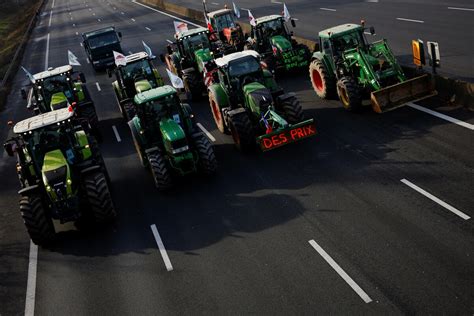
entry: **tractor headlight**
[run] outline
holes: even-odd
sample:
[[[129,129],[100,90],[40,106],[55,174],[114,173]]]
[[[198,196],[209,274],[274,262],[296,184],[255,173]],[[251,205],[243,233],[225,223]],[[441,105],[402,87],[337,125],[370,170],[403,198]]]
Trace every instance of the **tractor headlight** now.
[[[51,192],[51,186],[47,185],[46,186],[46,190],[47,192]]]
[[[72,183],[73,182],[69,179],[66,180],[67,185],[71,185]]]

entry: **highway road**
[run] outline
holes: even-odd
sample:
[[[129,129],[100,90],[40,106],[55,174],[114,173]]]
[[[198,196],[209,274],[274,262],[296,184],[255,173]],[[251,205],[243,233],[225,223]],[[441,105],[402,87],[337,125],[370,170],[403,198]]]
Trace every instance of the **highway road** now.
[[[347,23],[360,23],[361,19],[365,20],[368,26],[375,26],[377,35],[373,37],[369,36],[368,40],[388,39],[389,44],[398,58],[405,64],[412,64],[411,40],[418,39],[425,41],[434,41],[439,43],[441,56],[441,67],[438,73],[451,77],[459,78],[474,83],[474,3],[470,0],[439,1],[419,0],[400,1],[396,0],[331,0],[315,1],[309,0],[265,1],[239,0],[234,2],[241,8],[250,9],[255,18],[272,14],[281,14],[283,1],[287,5],[291,16],[298,19],[295,35],[316,40],[320,30],[337,25]],[[202,10],[202,1],[190,0],[169,0],[169,2],[196,9]],[[212,1],[208,0],[208,10],[221,9],[227,3],[232,9],[232,1],[218,0]],[[248,22],[248,13],[242,9],[240,21]]]
[[[113,96],[110,79],[103,73],[95,73],[87,62],[81,43],[81,32],[113,24],[122,32],[124,51],[140,52],[142,39],[158,54],[172,37],[174,18],[129,1],[48,0],[29,42],[22,64],[33,73],[67,63],[67,49],[78,55],[100,118],[104,141],[101,146],[112,181],[112,192],[119,218],[113,226],[60,234],[59,242],[47,249],[31,245],[18,211],[18,183],[13,160],[3,155],[0,162],[0,315],[55,315],[248,314],[451,314],[472,315],[474,311],[474,116],[465,109],[431,105],[432,115],[408,106],[379,116],[369,111],[359,114],[345,113],[338,101],[321,101],[314,95],[306,74],[292,76],[280,81],[285,90],[296,92],[308,117],[316,119],[319,136],[271,152],[242,155],[234,149],[230,137],[220,134],[215,127],[206,101],[192,103],[197,119],[211,135],[219,164],[219,172],[214,178],[188,177],[181,180],[175,190],[162,195],[155,190],[151,176],[139,163],[127,126],[122,120]],[[27,82],[24,73],[18,72],[6,110],[0,113],[0,138],[5,139],[8,133],[7,120],[17,121],[30,116],[18,90]],[[382,5],[386,4],[337,1],[324,4],[334,6],[338,15],[345,7]],[[429,2],[418,1],[409,18],[424,18],[422,7]],[[447,32],[462,28],[438,16],[434,25],[443,24]],[[410,27],[395,21],[378,26],[375,19],[367,15],[382,33],[383,28]],[[316,12],[314,21],[325,15],[325,26],[332,24],[327,12]],[[448,17],[474,13],[446,11]],[[397,15],[394,11],[380,12],[380,18]],[[297,17],[299,9],[289,1],[289,8]],[[310,29],[302,15],[299,25],[303,29]],[[162,63],[156,60],[161,73],[165,74]],[[456,1],[456,6],[467,6],[467,2]],[[255,16],[265,12],[261,9],[255,9]]]

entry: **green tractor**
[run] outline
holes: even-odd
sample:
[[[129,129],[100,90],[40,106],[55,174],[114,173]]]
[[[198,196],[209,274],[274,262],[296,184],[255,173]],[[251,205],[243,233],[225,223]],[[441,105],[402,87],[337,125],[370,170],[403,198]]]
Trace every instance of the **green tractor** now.
[[[15,136],[5,142],[4,147],[9,156],[16,155],[17,161],[16,168],[21,187],[20,194],[20,210],[28,232],[33,242],[43,246],[55,238],[54,220],[64,223],[78,220],[81,216],[88,216],[98,223],[105,223],[115,218],[116,214],[108,187],[107,174],[104,162],[96,143],[74,119],[74,111],[66,108],[49,112],[27,119],[16,124],[13,129]]]
[[[157,189],[161,191],[170,188],[173,184],[173,176],[177,175],[181,176],[198,172],[208,175],[214,174],[217,168],[217,163],[213,149],[209,140],[197,127],[190,106],[181,103],[176,90],[172,87],[167,85],[137,94],[134,99],[136,110],[136,116],[128,122],[134,142],[141,164],[150,169]]]
[[[89,126],[93,134],[100,139],[99,126],[99,121],[93,101],[85,84],[86,80],[84,74],[80,73],[75,78],[72,66],[66,65],[35,74],[31,80],[32,88],[29,95],[23,88],[21,91],[22,97],[28,100],[27,108],[34,111],[35,114],[44,113],[68,107],[74,103],[74,109],[77,117]]]
[[[425,75],[411,79],[407,79],[385,39],[371,43],[369,43],[364,35],[367,29],[364,25],[350,24],[344,24],[324,30],[319,33],[320,50],[313,54],[309,70],[310,78],[314,89],[317,95],[322,98],[331,98],[337,94],[345,109],[352,111],[358,111],[363,105],[363,100],[370,97],[372,107],[375,112],[381,113],[401,107],[407,103],[416,101],[436,95],[434,84],[429,76]],[[371,26],[369,34],[375,34],[375,30]]]
[[[252,27],[251,31],[250,40],[246,45],[247,49],[255,50],[262,56],[269,69],[277,72],[306,69],[308,67],[311,57],[311,53],[308,47],[302,44],[298,44],[292,37],[294,33],[289,31],[284,18],[279,15],[272,15],[256,19],[256,25]],[[292,27],[296,27],[295,20],[291,19]]]
[[[126,56],[126,66],[115,66],[115,75],[116,79],[112,84],[120,111],[127,122],[135,116],[135,107],[133,103],[133,99],[136,94],[155,88],[159,87],[163,85],[163,80],[156,67],[155,68],[149,55],[144,52],[140,52]],[[112,73],[109,69],[108,73],[109,77],[112,77]]]
[[[262,68],[259,54],[251,50],[235,53],[216,59],[217,70],[215,74],[215,83],[208,87],[208,91],[211,110],[218,129],[223,133],[230,133],[237,148],[242,151],[248,151],[253,149],[257,143],[261,150],[265,151],[303,139],[316,134],[314,119],[305,120],[303,111],[294,93],[286,93],[277,85],[271,72]]]
[[[202,27],[182,32],[177,34],[176,39],[176,45],[177,49],[175,51],[170,44],[167,47],[168,54],[165,56],[161,55],[161,58],[171,72],[179,76],[183,81],[186,93],[189,99],[194,100],[200,99],[205,91],[204,74],[207,70],[205,65],[211,64],[215,57],[222,55],[222,53],[217,42],[211,42],[209,38],[210,34],[209,30]]]

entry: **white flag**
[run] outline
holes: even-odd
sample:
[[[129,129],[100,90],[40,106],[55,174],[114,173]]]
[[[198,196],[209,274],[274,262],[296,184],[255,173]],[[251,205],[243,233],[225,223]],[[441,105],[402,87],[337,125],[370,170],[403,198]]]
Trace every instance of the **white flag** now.
[[[168,69],[166,69],[167,73],[169,77],[173,87],[178,89],[180,88],[184,88],[184,83],[180,77],[174,74]]]
[[[256,21],[252,14],[250,10],[248,10],[249,21],[250,25],[255,26],[256,26]]]
[[[286,21],[288,22],[291,18],[291,16],[287,8],[286,4],[284,4],[283,11],[283,16],[285,20]]]
[[[25,73],[31,82],[34,83],[35,81],[34,77],[27,69],[22,66],[21,67],[22,69]]]
[[[179,33],[184,32],[188,30],[187,24],[183,22],[176,21],[172,22],[174,23],[175,33]]]
[[[68,59],[69,65],[76,66],[81,66],[80,62],[79,62],[77,57],[69,50],[68,51]]]
[[[126,57],[122,54],[118,52],[114,51],[113,50],[114,58],[116,66],[125,66],[126,64]]]
[[[150,47],[143,41],[142,42],[142,43],[144,47],[146,52],[149,56],[150,58],[154,58],[157,56],[154,56]]]
[[[234,2],[231,3],[233,3],[233,7],[234,15],[238,18],[240,18],[241,17],[240,10]]]

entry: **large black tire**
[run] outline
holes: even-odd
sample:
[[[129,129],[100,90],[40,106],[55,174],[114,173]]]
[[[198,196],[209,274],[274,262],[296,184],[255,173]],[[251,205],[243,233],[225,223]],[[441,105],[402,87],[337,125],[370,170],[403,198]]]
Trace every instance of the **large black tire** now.
[[[248,152],[254,149],[256,144],[255,139],[255,132],[252,124],[246,112],[243,112],[232,115],[229,119],[229,128],[234,141],[235,145],[240,151],[244,152]]]
[[[94,106],[93,105],[91,106],[86,106],[81,109],[81,118],[85,119],[89,124],[91,128],[91,132],[96,138],[101,143],[103,138],[99,128],[99,120]]]
[[[362,98],[360,88],[354,80],[350,77],[342,77],[337,83],[337,91],[340,99],[345,109],[352,112],[356,112],[360,110],[362,106]]]
[[[50,218],[46,214],[42,201],[40,197],[36,195],[30,195],[21,197],[20,202],[20,210],[24,223],[32,241],[38,245],[45,245],[49,243],[53,240],[55,236],[55,232],[53,224]]]
[[[115,219],[116,213],[105,175],[101,171],[97,171],[85,175],[83,179],[83,184],[86,198],[88,202],[90,208],[91,214],[93,218],[96,223],[104,223],[109,222]]]
[[[225,134],[229,134],[229,130],[224,119],[224,117],[219,104],[215,95],[210,91],[209,94],[209,102],[212,114],[217,127],[220,132]]]
[[[136,111],[134,106],[133,101],[129,100],[131,101],[125,102],[123,104],[123,113],[124,117],[127,122],[131,120],[136,114]]]
[[[200,100],[202,97],[202,93],[204,89],[203,86],[202,78],[199,77],[197,72],[195,71],[191,71],[193,72],[184,72],[183,75],[183,80],[185,88],[186,93],[189,100],[193,101]]]
[[[313,88],[316,93],[320,98],[327,99],[334,98],[336,95],[336,84],[335,77],[328,73],[325,65],[318,59],[314,59],[310,64],[309,69],[309,74],[312,84]]]
[[[140,162],[143,167],[147,167],[148,164],[144,157],[144,153],[142,151],[141,144],[140,146],[139,140],[139,136],[137,131],[134,126],[133,121],[129,121],[128,124],[131,132],[134,145]]]
[[[284,100],[281,104],[281,111],[286,121],[291,124],[296,124],[302,122],[304,119],[304,115],[303,110],[300,104],[298,99],[295,97],[291,97],[289,98]]]
[[[210,175],[215,173],[217,169],[217,160],[212,146],[209,140],[205,135],[202,134],[194,139],[194,144],[198,153],[199,157],[198,165],[199,171],[206,175]]]
[[[104,159],[102,155],[96,139],[92,136],[89,136],[88,139],[90,148],[94,157],[94,159],[97,163],[101,165],[101,169],[103,173],[106,178],[108,184],[112,183],[111,182],[110,176],[106,167]]]
[[[172,187],[172,177],[170,172],[163,157],[157,150],[148,154],[148,162],[150,169],[152,173],[156,188],[160,191],[164,191]]]

